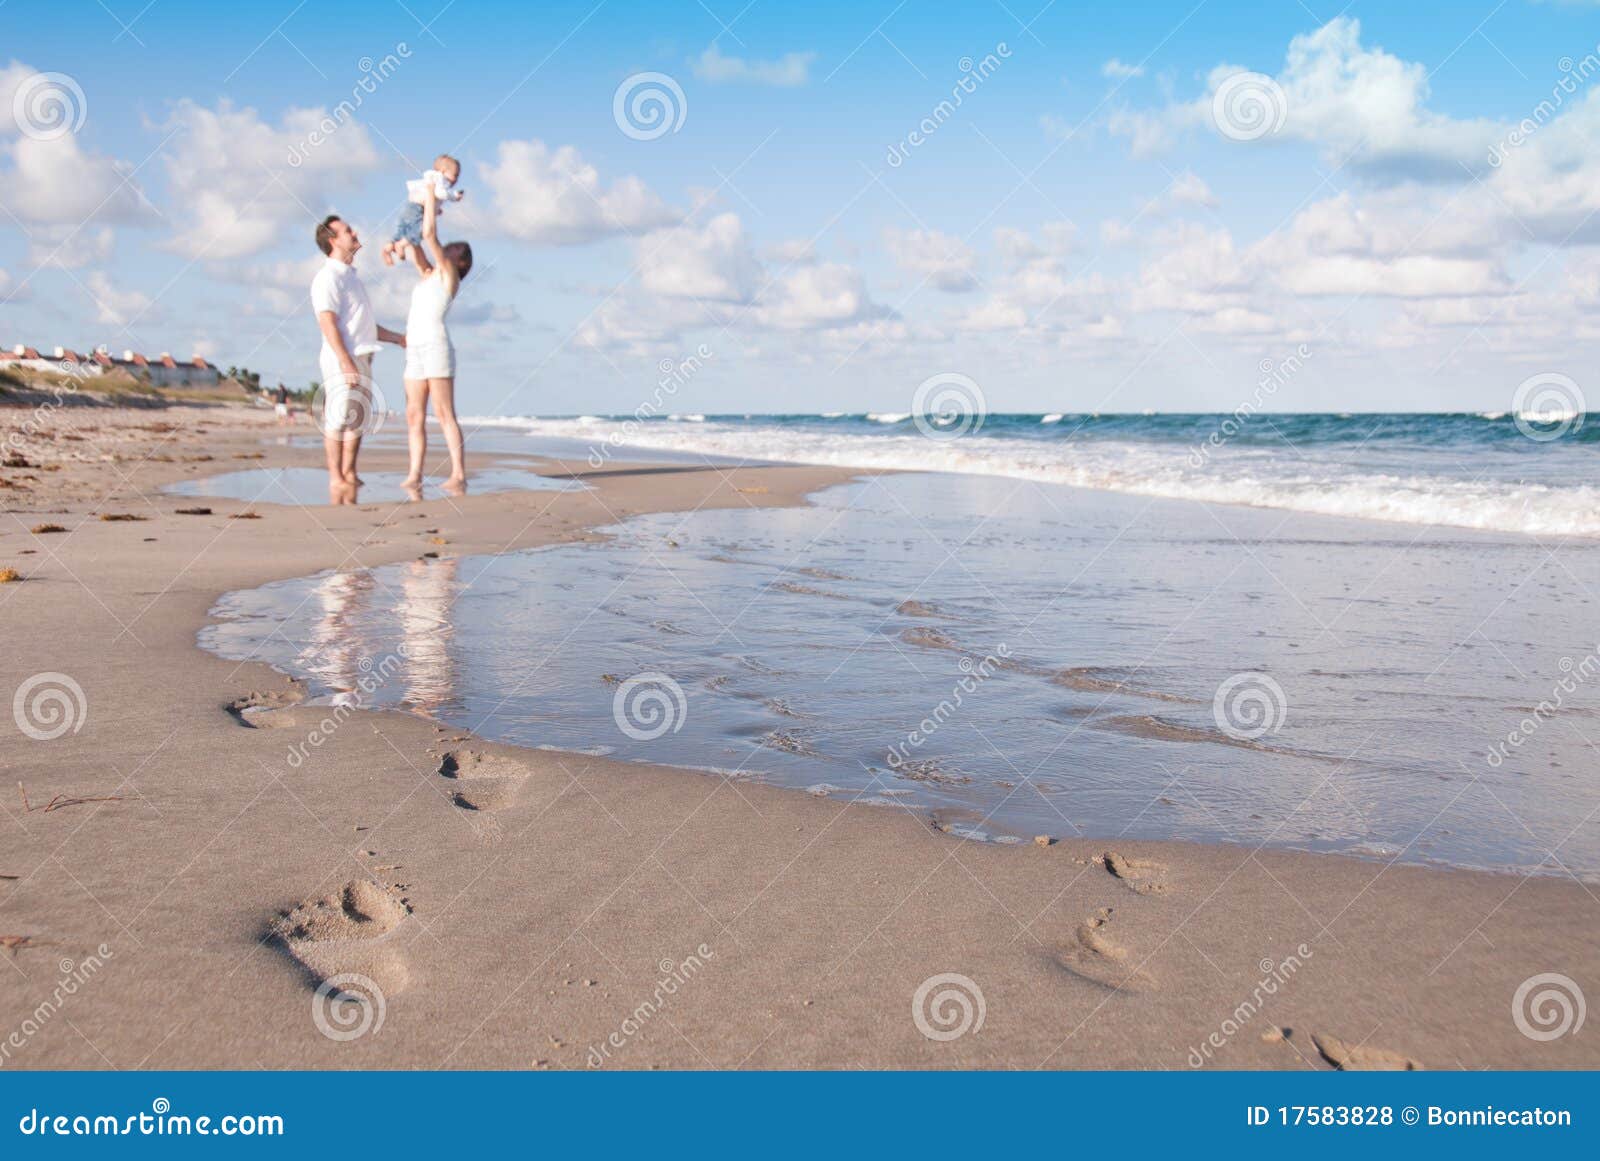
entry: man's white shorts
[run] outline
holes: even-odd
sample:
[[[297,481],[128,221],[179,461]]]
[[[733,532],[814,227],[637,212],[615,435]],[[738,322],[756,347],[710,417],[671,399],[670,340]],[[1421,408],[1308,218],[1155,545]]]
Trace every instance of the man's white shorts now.
[[[359,373],[356,382],[351,383],[332,352],[324,348],[319,359],[323,389],[323,405],[322,424],[325,435],[331,438],[356,438],[372,431],[377,418],[371,374],[372,355],[358,355],[353,358]]]

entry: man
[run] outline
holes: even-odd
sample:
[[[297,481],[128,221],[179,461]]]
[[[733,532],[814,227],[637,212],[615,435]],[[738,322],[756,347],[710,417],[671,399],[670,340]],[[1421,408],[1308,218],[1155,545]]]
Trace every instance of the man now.
[[[405,336],[376,324],[368,294],[352,263],[362,244],[354,229],[336,215],[330,215],[315,229],[315,243],[328,260],[312,280],[311,299],[322,336],[320,362],[324,399],[323,432],[332,504],[355,504],[358,484],[356,470],[362,436],[372,426],[376,406],[372,392],[371,359],[382,341],[404,346]]]

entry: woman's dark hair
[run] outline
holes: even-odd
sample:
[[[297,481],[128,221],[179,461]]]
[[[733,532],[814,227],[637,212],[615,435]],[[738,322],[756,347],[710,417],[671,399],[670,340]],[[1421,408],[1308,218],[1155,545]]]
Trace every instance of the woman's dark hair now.
[[[466,242],[451,242],[444,247],[444,255],[455,267],[459,280],[464,280],[472,268],[473,260],[472,250],[470,244]]]

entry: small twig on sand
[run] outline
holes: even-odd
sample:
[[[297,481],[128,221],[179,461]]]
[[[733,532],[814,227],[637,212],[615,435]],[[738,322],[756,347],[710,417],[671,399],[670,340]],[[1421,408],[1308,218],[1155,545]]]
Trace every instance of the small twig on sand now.
[[[58,792],[44,807],[36,809],[45,813],[68,806],[93,803],[122,801],[124,796],[75,796]],[[25,788],[19,780],[18,786],[21,793],[24,813],[31,813],[35,808],[31,807]]]
[[[18,951],[27,948],[40,946],[41,942],[28,935],[0,935],[0,949],[10,953],[14,957]]]

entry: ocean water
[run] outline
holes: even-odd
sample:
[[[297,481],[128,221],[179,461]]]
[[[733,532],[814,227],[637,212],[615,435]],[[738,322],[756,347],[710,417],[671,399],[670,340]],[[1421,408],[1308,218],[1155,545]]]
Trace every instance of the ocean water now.
[[[653,515],[611,527],[609,542],[324,574],[226,595],[201,643],[227,658],[267,660],[331,698],[381,679],[363,704],[403,709],[510,743],[674,765],[927,816],[967,836],[1026,842],[1032,835],[1191,839],[1600,878],[1600,799],[1592,740],[1600,738],[1600,542],[1089,490],[1012,476],[916,473],[876,477],[821,492],[811,507]]]
[[[962,432],[958,438],[928,438],[928,422],[902,412],[844,415],[609,417],[480,417],[464,421],[481,431],[561,440],[574,449],[604,458],[620,447],[731,458],[990,475],[1148,496],[1407,523],[1550,535],[1600,536],[1600,425],[1574,414],[1256,414],[1243,419],[1209,414],[1010,414],[955,418],[945,435]]]

